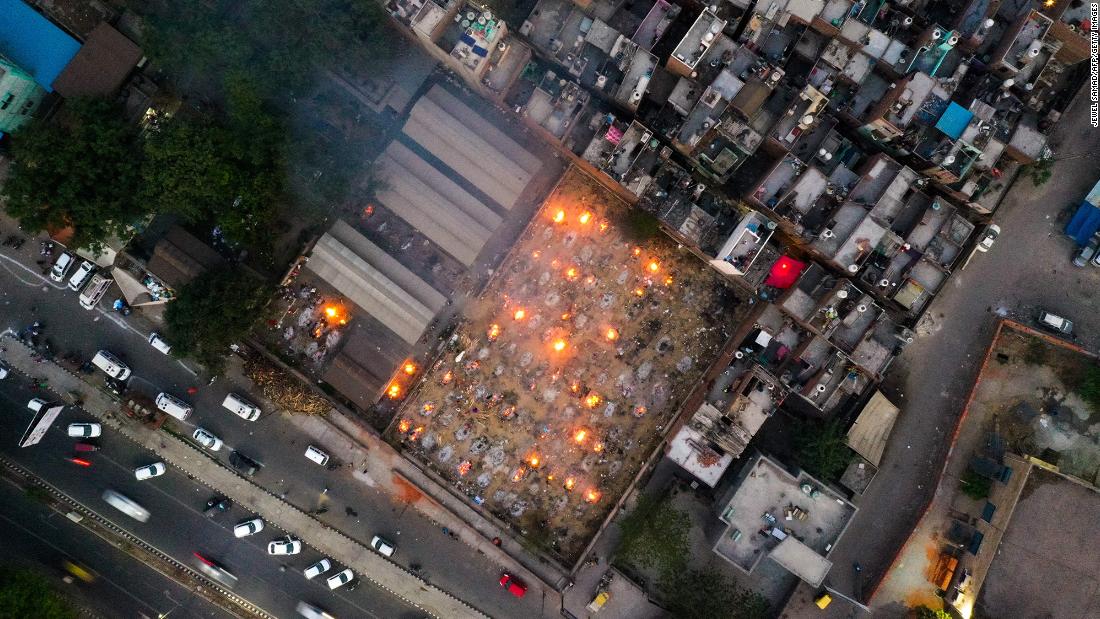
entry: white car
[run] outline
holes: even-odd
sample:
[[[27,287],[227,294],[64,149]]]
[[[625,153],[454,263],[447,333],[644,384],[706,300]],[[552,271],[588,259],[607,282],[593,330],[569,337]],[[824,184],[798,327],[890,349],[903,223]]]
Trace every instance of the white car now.
[[[323,558],[322,559],[306,568],[303,573],[307,579],[312,579],[329,571],[333,567],[329,558]]]
[[[318,607],[300,600],[296,607],[297,613],[306,619],[335,619],[334,616],[326,612]]]
[[[155,463],[137,468],[135,471],[136,480],[145,480],[165,474],[166,470],[166,466],[164,462],[155,462]]]
[[[98,423],[70,423],[67,429],[67,433],[69,437],[82,438],[93,438],[101,436],[102,432],[102,426]]]
[[[67,252],[63,252],[54,263],[50,271],[50,279],[59,283],[63,281],[69,270],[75,261],[73,255]]]
[[[154,332],[149,335],[148,340],[149,343],[152,347],[166,355],[170,353],[171,347],[159,334]]]
[[[371,541],[370,546],[385,557],[392,557],[395,551],[394,545],[380,536],[376,535]]]
[[[293,555],[301,552],[302,545],[301,541],[288,536],[287,538],[274,540],[268,544],[268,553],[271,555]]]
[[[329,577],[326,581],[330,589],[333,590],[345,585],[354,579],[354,574],[350,568],[341,571]]]
[[[234,526],[233,532],[236,538],[241,538],[255,534],[263,530],[264,526],[263,520],[259,517],[243,521]]]
[[[988,252],[993,245],[995,240],[1002,230],[996,224],[990,224],[985,229],[977,245],[978,252]]]
[[[200,427],[193,434],[193,438],[202,446],[211,451],[218,451],[223,445],[223,441],[210,432]]]

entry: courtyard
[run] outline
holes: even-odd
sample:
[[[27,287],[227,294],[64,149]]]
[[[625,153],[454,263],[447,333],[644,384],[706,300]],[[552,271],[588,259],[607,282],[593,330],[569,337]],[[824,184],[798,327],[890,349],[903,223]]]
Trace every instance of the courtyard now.
[[[531,543],[567,564],[576,560],[666,432],[685,398],[701,379],[748,310],[748,304],[703,263],[655,231],[643,235],[624,204],[575,169],[567,173],[542,206],[482,295],[469,301],[460,325],[439,358],[405,397],[393,430],[409,452],[474,502],[513,527]]]

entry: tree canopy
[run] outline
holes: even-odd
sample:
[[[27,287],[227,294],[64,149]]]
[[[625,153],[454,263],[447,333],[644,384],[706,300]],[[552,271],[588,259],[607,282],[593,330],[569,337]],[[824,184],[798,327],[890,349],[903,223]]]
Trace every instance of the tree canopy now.
[[[266,110],[250,81],[235,77],[228,85],[229,95],[225,121],[185,116],[172,118],[148,136],[144,146],[145,160],[142,191],[143,201],[157,212],[177,214],[190,222],[209,222],[219,227],[223,235],[232,243],[263,247],[269,242],[268,231],[277,215],[284,188],[283,130],[279,121]]]
[[[401,37],[388,23],[389,19],[382,4],[371,0],[221,0],[205,3],[181,3],[164,0],[150,0],[144,10],[149,22],[148,51],[155,60],[181,81],[195,86],[202,82],[214,86],[233,73],[246,73],[255,77],[274,96],[296,91],[317,70],[376,65],[394,56],[393,42]]]
[[[121,109],[107,101],[95,99],[73,99],[66,104],[63,114],[52,120],[34,120],[12,135],[12,164],[9,177],[2,190],[6,200],[6,210],[29,230],[61,229],[71,225],[75,230],[73,245],[95,247],[114,234],[119,234],[142,217],[144,209],[136,197],[140,185],[142,161],[135,128],[123,118]]]
[[[668,581],[662,583],[666,590],[675,593],[666,597],[665,604],[672,616],[678,619],[763,619],[768,616],[768,605],[765,599],[757,593],[739,586],[732,581],[717,574],[711,570],[696,568],[677,573]]]
[[[52,589],[40,575],[30,571],[5,568],[0,571],[0,618],[33,617],[40,619],[74,619],[77,615],[75,611],[62,596]]]
[[[683,571],[686,565],[688,550],[688,535],[692,525],[688,515],[675,507],[667,497],[648,494],[640,497],[636,506],[620,523],[621,539],[618,551],[620,557],[628,563],[643,568],[656,568],[665,579]]]
[[[166,306],[165,319],[174,353],[192,357],[213,371],[219,371],[224,365],[224,358],[230,345],[249,331],[255,322],[266,300],[267,290],[260,280],[237,266],[226,266],[203,273],[179,290],[177,299]]]
[[[802,421],[796,426],[794,440],[797,451],[796,457],[800,465],[811,474],[824,481],[835,481],[841,476],[853,458],[853,451],[848,447],[845,429],[839,419],[833,419],[826,422],[818,421]]]

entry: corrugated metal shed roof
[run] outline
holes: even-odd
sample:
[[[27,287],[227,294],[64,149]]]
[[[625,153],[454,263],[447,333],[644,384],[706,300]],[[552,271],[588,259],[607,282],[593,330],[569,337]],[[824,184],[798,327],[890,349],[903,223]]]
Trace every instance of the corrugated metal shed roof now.
[[[876,391],[858,417],[848,433],[848,444],[852,449],[877,467],[880,463],[885,446],[900,410],[888,400],[880,391]]]
[[[307,267],[362,309],[410,344],[415,343],[438,311],[444,306],[445,298],[417,276],[341,221],[322,237],[315,246]]]
[[[81,44],[21,0],[0,0],[0,53],[31,75],[40,86],[47,91],[53,91],[53,82],[78,52]]]

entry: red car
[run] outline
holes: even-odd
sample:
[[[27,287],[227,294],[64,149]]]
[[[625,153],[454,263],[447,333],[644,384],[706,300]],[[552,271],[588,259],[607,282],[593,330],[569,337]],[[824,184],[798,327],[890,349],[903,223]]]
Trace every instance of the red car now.
[[[514,576],[508,573],[504,573],[500,579],[500,586],[516,597],[521,598],[527,593],[527,585]]]

